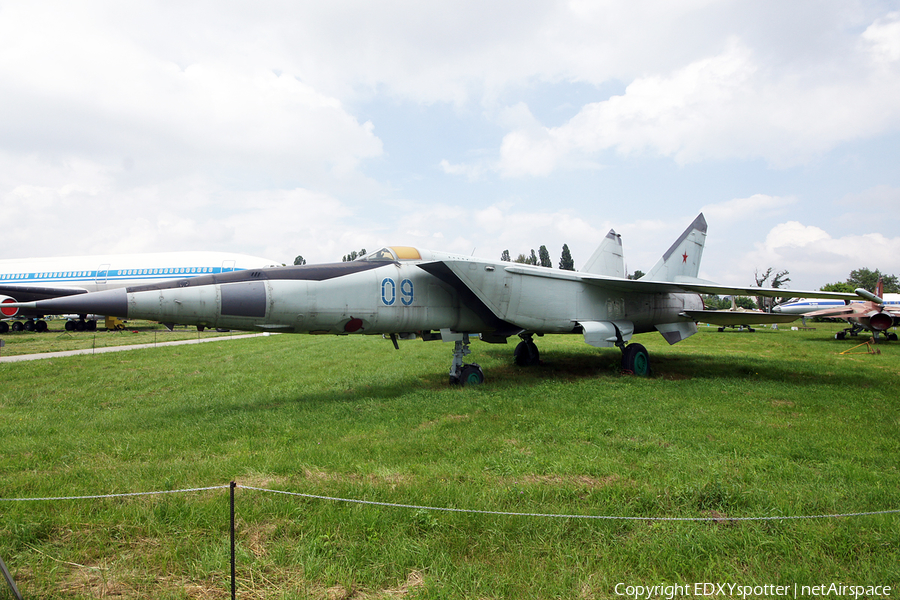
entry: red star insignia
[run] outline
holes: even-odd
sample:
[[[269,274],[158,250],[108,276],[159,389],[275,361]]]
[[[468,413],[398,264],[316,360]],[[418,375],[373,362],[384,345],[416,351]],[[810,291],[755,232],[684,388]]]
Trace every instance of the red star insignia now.
[[[683,255],[683,263],[686,263],[688,256],[686,252]]]

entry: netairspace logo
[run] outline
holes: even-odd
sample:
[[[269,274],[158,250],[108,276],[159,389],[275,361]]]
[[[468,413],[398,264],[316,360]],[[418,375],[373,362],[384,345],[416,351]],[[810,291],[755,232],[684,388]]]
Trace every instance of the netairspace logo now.
[[[650,586],[617,583],[614,589],[615,595],[639,600],[649,600],[655,598],[664,598],[668,600],[678,597],[724,597],[743,598],[770,597],[809,598],[851,598],[855,600],[862,597],[869,598],[891,598],[892,587],[881,585],[864,586],[833,583],[816,585],[777,585],[773,584],[759,585],[744,585],[729,583],[700,582],[691,584],[659,584]]]

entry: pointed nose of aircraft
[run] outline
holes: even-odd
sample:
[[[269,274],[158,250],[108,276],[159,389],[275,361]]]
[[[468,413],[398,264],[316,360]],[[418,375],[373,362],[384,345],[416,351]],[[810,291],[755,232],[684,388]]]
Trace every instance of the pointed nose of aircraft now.
[[[61,297],[29,303],[35,310],[42,311],[48,314],[95,314],[119,317],[127,317],[127,294],[124,288]]]

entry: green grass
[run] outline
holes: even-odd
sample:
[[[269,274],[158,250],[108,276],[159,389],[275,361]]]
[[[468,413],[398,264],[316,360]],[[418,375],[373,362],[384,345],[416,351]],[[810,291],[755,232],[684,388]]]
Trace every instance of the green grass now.
[[[163,343],[173,341],[201,339],[238,335],[242,332],[217,332],[214,328],[199,332],[194,328],[176,327],[174,331],[170,331],[160,324],[146,321],[134,321],[124,322],[125,329],[106,331],[103,320],[98,321],[98,331],[70,332],[65,330],[65,319],[57,318],[47,318],[48,331],[38,334],[31,332],[8,332],[0,336],[5,343],[0,350],[0,357],[66,351],[83,350],[130,345]]]
[[[671,348],[655,333],[635,338],[649,348],[654,376],[643,380],[618,374],[619,350],[593,350],[576,335],[537,338],[544,364],[525,370],[512,365],[512,347],[474,343],[470,359],[485,367],[486,385],[461,389],[447,386],[451,345],[403,341],[398,352],[383,338],[282,336],[0,365],[0,496],[8,498],[98,494],[211,486],[236,481],[241,485],[382,502],[511,512],[644,517],[637,521],[562,519],[451,513],[359,505],[237,489],[239,598],[615,598],[614,585],[728,581],[743,585],[847,583],[900,586],[900,515],[735,523],[730,517],[866,512],[900,508],[900,413],[897,396],[900,344],[880,344],[881,354],[837,354],[858,342],[835,342],[828,327],[814,331],[717,332],[711,328]],[[228,490],[160,496],[51,502],[0,502],[0,553],[28,598],[224,598],[228,596]],[[661,521],[661,517],[717,517],[713,522]]]

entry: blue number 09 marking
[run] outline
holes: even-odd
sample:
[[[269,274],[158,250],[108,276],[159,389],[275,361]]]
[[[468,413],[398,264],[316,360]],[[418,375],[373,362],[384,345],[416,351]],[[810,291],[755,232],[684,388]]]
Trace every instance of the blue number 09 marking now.
[[[384,305],[391,306],[395,304],[397,293],[397,286],[395,282],[392,278],[384,278],[381,283],[381,299]],[[409,306],[413,304],[414,298],[414,287],[413,282],[409,279],[403,279],[400,284],[401,303],[405,306]]]
[[[396,297],[396,285],[393,279],[389,278],[384,278],[381,284],[381,298],[384,305],[391,306],[395,303]]]
[[[400,288],[401,296],[401,301],[404,306],[409,306],[413,303],[414,295],[414,290],[412,281],[408,279],[401,280]]]

